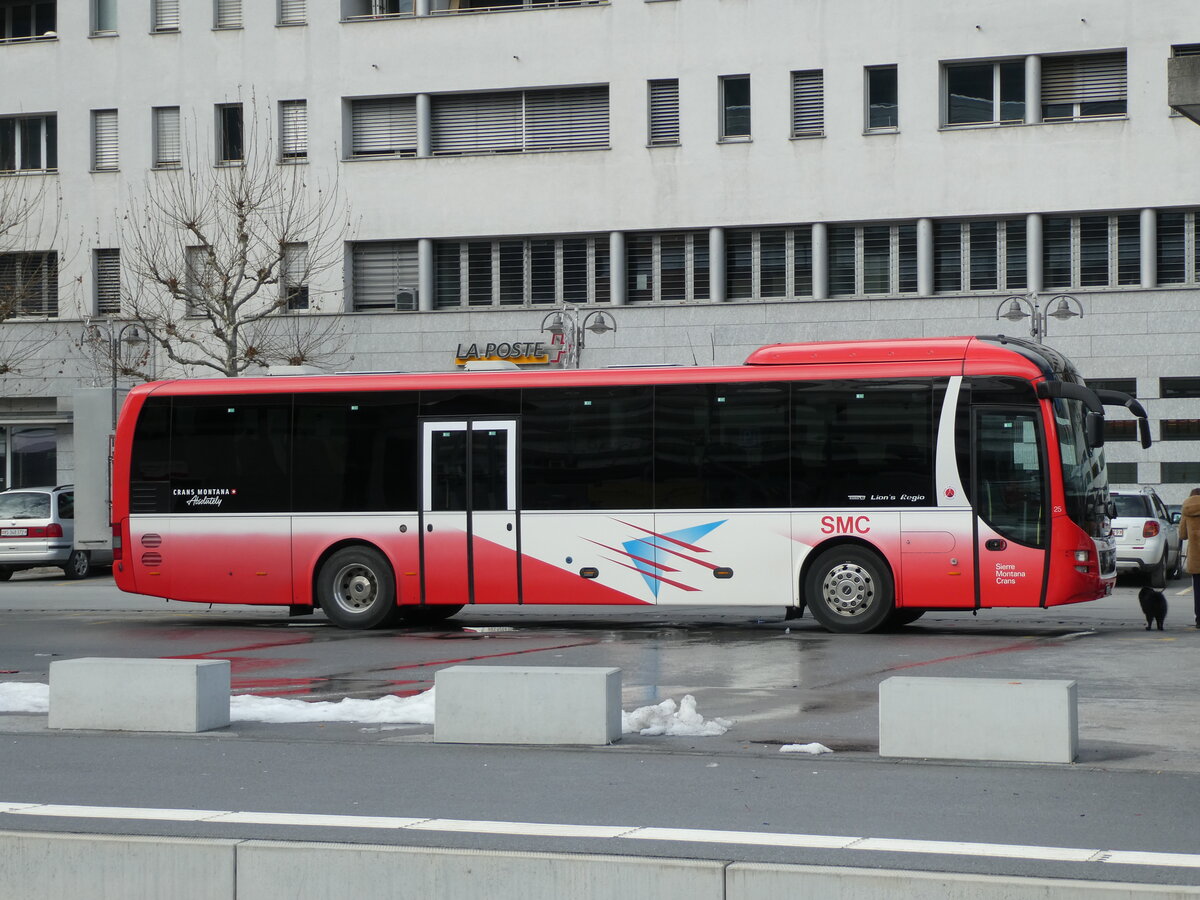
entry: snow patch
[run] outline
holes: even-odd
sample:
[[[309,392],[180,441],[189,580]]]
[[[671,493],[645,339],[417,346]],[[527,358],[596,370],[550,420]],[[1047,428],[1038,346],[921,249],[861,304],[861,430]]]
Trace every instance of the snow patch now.
[[[622,711],[622,733],[638,733],[644,736],[722,736],[734,724],[734,720],[720,718],[704,719],[698,712],[694,696],[689,694],[684,696],[679,704],[669,698],[656,705],[641,707],[630,713]]]
[[[815,755],[834,752],[831,749],[820,743],[815,742],[803,744],[788,744],[780,747],[780,752],[787,753],[801,753]]]
[[[0,682],[0,712],[48,714],[49,710],[49,686],[44,684],[11,682]]]

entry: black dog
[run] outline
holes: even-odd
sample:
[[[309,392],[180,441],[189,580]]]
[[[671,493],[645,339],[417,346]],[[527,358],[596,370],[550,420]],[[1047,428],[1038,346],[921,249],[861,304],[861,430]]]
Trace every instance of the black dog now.
[[[1157,630],[1163,630],[1163,625],[1167,612],[1167,601],[1163,593],[1148,586],[1140,589],[1138,597],[1141,608],[1147,622],[1146,630],[1151,630],[1152,624],[1157,623]]]

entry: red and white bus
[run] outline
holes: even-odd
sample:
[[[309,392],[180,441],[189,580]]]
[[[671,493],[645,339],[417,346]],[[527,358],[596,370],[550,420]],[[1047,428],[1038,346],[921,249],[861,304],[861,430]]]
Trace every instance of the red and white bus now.
[[[338,626],[356,628],[444,619],[469,604],[659,604],[805,607],[832,632],[863,632],[910,622],[926,611],[1051,606],[1095,599],[1111,591],[1116,576],[1103,451],[1103,403],[1125,405],[1145,422],[1144,409],[1125,395],[1088,389],[1069,361],[1047,347],[999,336],[781,345],[758,349],[739,367],[320,375],[158,382],[135,388],[124,405],[115,439],[113,519],[116,582],[123,590],[184,601],[287,605],[297,614],[320,608]]]

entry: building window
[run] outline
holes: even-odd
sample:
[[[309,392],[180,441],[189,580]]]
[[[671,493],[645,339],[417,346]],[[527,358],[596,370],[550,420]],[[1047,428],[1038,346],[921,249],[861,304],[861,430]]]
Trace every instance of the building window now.
[[[94,282],[96,302],[95,307],[97,314],[103,316],[112,316],[119,315],[121,311],[121,279],[120,250],[114,249],[95,249],[94,254]]]
[[[58,316],[58,256],[55,251],[44,252],[0,254],[0,320],[23,316]]]
[[[1195,485],[1200,484],[1200,462],[1162,462],[1161,467],[1160,482],[1166,484],[1184,484]]]
[[[1162,419],[1160,423],[1160,441],[1191,441],[1200,440],[1200,419]]]
[[[1136,420],[1130,419],[1109,419],[1105,418],[1103,430],[1106,442],[1132,442],[1139,439]]]
[[[281,286],[285,309],[289,311],[309,310],[308,261],[308,245],[304,243],[292,243],[284,246],[282,263]]]
[[[301,25],[306,24],[306,0],[279,0],[278,25]]]
[[[343,20],[382,18],[413,14],[413,0],[341,0],[341,16]]]
[[[117,0],[91,0],[91,32],[92,36],[101,35],[109,35],[117,33]]]
[[[215,0],[214,17],[214,29],[239,29],[243,27],[242,0]]]
[[[179,0],[152,0],[152,32],[174,32],[179,30],[180,23],[179,12]]]
[[[1157,215],[1157,261],[1158,281],[1160,285],[1200,282],[1200,219],[1195,212],[1159,211]]]
[[[983,124],[1017,123],[1025,120],[1025,65],[1023,60],[999,61],[1001,62],[950,64],[945,66],[945,80],[946,90],[944,116],[944,124],[949,126]]]
[[[828,227],[828,250],[829,292],[831,296],[862,296],[915,293],[917,289],[917,264],[916,225],[906,223],[890,225],[838,225]]]
[[[672,146],[680,144],[679,87],[678,79],[662,79],[648,81],[648,126],[649,130],[648,145],[653,146]]]
[[[376,99],[350,101],[351,113],[351,157],[397,156],[410,157],[416,156],[417,132],[415,101],[414,97],[392,97]]]
[[[308,135],[307,120],[307,105],[305,100],[294,100],[290,101],[281,101],[279,105],[280,121],[280,156],[283,161],[297,162],[306,160]]]
[[[230,164],[239,163],[244,160],[243,133],[243,111],[241,103],[217,105],[217,144],[219,164]]]
[[[202,313],[212,300],[219,299],[222,291],[214,260],[207,249],[201,246],[185,247],[185,261],[184,314],[189,317]]]
[[[1171,46],[1171,55],[1175,58],[1200,55],[1200,44],[1180,44]],[[1172,117],[1180,117],[1183,115],[1175,109],[1169,107],[1169,115]]]
[[[34,3],[30,0],[0,0],[0,42],[16,42],[36,40],[56,40],[56,14],[57,2],[53,0],[40,0]]]
[[[1122,392],[1132,397],[1137,397],[1137,378],[1089,378],[1084,380],[1088,387],[1098,390],[1110,390]]]
[[[751,138],[751,92],[749,75],[733,75],[720,77],[721,108],[721,123],[720,140],[743,140]]]
[[[956,293],[966,291],[1024,290],[1027,286],[1027,253],[1026,224],[1024,219],[993,221],[939,221],[934,226],[934,291],[940,293]]]
[[[559,237],[514,238],[494,240],[440,241],[435,244],[435,309],[455,309],[464,307],[541,305],[561,302],[582,303],[608,302],[611,294],[608,235],[582,235]]]
[[[1160,397],[1164,399],[1195,398],[1200,398],[1200,377],[1184,377],[1161,377],[1159,381]],[[1087,381],[1090,386],[1091,381]]]
[[[792,83],[791,137],[795,138],[810,137],[824,136],[823,94],[823,70],[809,70],[791,72]]]
[[[756,229],[731,229],[726,231],[726,297],[731,300],[779,299],[812,296],[812,254],[811,225],[791,228]]]
[[[609,94],[607,85],[591,87],[504,92],[492,92],[433,96],[431,106],[431,135],[433,155],[453,155],[571,150],[606,149],[609,145]]]
[[[631,304],[646,302],[686,302],[708,299],[710,291],[708,234],[705,230],[654,234],[629,234],[626,239],[627,302]]]
[[[1126,115],[1126,52],[1111,53],[1043,58],[1041,84],[1042,117],[1044,121],[1070,121],[1091,118],[1121,116]]]
[[[399,241],[394,242],[361,242],[353,244],[351,250],[352,294],[352,307],[355,311],[374,310],[418,310],[418,270],[417,241]]]
[[[159,107],[152,110],[153,138],[153,168],[178,168],[181,164],[180,112],[178,107]]]
[[[0,118],[0,172],[33,171],[48,171],[57,169],[57,118],[55,114]]]
[[[898,79],[897,68],[894,64],[886,66],[868,67],[865,71],[866,101],[866,131],[890,131],[898,128]]]
[[[608,0],[431,0],[431,14],[449,14],[486,11],[508,11],[577,6],[597,5]]]
[[[118,110],[92,110],[92,134],[93,138],[92,155],[92,170],[97,171],[116,171],[118,167]]]
[[[1070,217],[1064,216],[1044,216],[1043,221],[1043,284],[1048,289],[1095,286],[1140,285],[1140,216],[1135,213],[1126,214]]]
[[[1138,483],[1137,463],[1126,463],[1108,462],[1107,469],[1110,484],[1122,484],[1129,485]]]

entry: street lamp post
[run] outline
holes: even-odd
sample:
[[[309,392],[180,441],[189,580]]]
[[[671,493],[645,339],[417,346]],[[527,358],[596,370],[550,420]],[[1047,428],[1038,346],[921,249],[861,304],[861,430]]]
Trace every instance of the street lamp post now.
[[[1027,296],[1010,296],[1001,302],[995,313],[996,320],[1003,318],[1015,323],[1030,319],[1030,335],[1037,343],[1042,343],[1047,335],[1048,318],[1054,318],[1063,321],[1076,317],[1082,318],[1084,314],[1083,308],[1079,300],[1069,295],[1057,295],[1051,298],[1043,308],[1036,292],[1034,292]],[[1000,312],[1007,306],[1007,311]]]
[[[564,353],[568,367],[579,368],[581,353],[585,346],[585,332],[600,335],[617,330],[617,325],[611,314],[601,310],[592,310],[581,318],[577,307],[564,304],[561,308],[546,314],[542,319],[541,330],[552,334],[552,343],[562,343],[565,347]]]
[[[122,371],[121,359],[123,346],[137,347],[146,342],[137,327],[136,323],[130,322],[122,326],[115,334],[109,329],[109,352],[111,364],[111,384],[110,388],[112,408],[111,417],[112,426],[115,431],[117,417],[117,392],[118,378]]]

